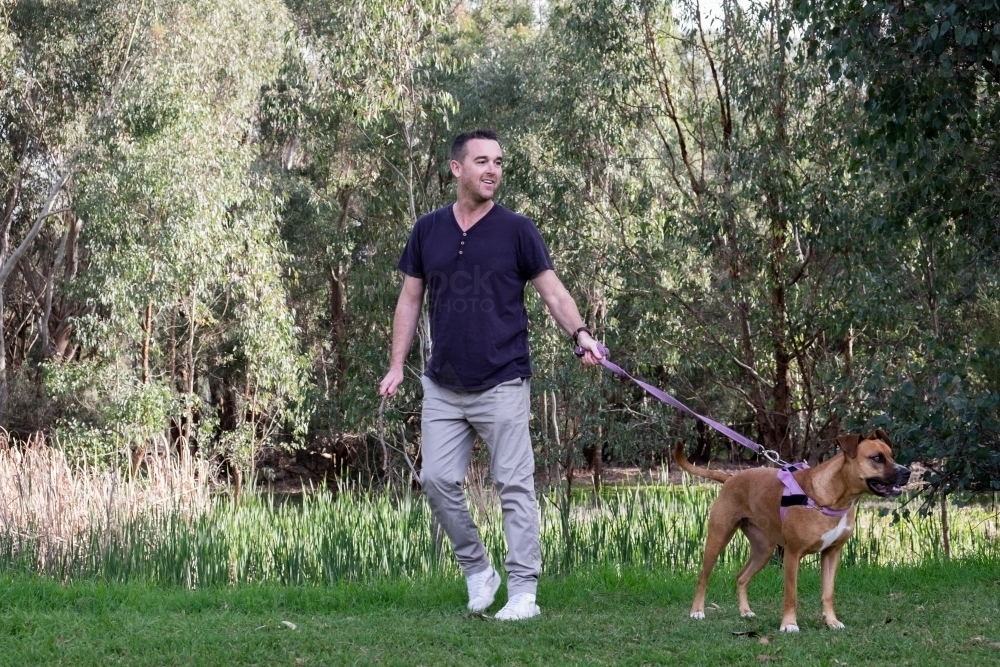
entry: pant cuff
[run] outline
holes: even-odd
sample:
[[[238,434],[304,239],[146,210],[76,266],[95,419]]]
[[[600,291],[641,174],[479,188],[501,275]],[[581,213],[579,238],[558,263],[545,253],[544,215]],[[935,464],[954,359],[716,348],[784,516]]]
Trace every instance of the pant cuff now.
[[[508,598],[511,598],[519,594],[529,594],[536,595],[537,587],[537,582],[522,582],[512,586],[508,584]]]
[[[464,576],[468,577],[488,571],[492,568],[492,564],[488,561],[484,563],[478,563],[468,567],[469,568],[463,568]]]

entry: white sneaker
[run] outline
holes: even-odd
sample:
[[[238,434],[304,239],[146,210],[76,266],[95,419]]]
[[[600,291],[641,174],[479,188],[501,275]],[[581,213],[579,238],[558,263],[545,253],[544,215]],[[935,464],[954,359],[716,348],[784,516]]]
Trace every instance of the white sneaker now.
[[[493,617],[498,620],[522,620],[541,615],[540,607],[536,604],[536,597],[534,594],[522,593],[509,598],[507,604]]]
[[[491,567],[489,569],[466,577],[469,600],[467,607],[472,612],[482,612],[493,604],[497,592],[501,584],[501,578],[495,569]]]

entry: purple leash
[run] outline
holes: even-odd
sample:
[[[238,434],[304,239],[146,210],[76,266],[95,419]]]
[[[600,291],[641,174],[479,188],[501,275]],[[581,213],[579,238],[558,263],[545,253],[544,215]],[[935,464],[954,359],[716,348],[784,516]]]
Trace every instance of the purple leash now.
[[[690,415],[737,443],[762,456],[773,463],[783,466],[789,465],[781,459],[776,451],[767,449],[730,428],[709,418],[695,412],[673,397],[660,389],[632,376],[620,367],[608,359],[609,350],[601,344],[600,349],[603,356],[599,363],[617,376],[628,379],[662,402]],[[577,345],[573,352],[578,356],[582,357],[585,351]]]
[[[697,419],[732,440],[783,468],[777,475],[785,487],[782,497],[780,515],[784,519],[788,507],[798,505],[820,510],[826,516],[837,517],[845,515],[851,508],[839,510],[817,505],[813,499],[807,496],[802,488],[794,478],[792,473],[810,467],[804,462],[789,464],[782,460],[776,451],[767,449],[730,428],[709,418],[695,412],[673,397],[660,389],[634,377],[608,359],[609,349],[599,344],[603,357],[599,363],[619,377],[629,379],[657,399]],[[584,350],[577,345],[573,352],[579,357],[583,356]]]

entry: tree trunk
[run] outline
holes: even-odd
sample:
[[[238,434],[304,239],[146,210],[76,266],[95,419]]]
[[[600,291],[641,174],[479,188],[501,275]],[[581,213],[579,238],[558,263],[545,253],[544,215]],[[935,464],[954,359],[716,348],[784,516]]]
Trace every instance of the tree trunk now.
[[[151,301],[148,301],[145,311],[143,331],[142,356],[142,362],[141,379],[143,386],[149,383],[150,375],[149,360],[151,335],[152,331],[152,314],[153,306]]]
[[[540,397],[541,404],[542,426],[542,439],[544,470],[544,475],[546,486],[552,485],[552,459],[549,434],[548,393],[544,390]]]
[[[170,385],[172,390],[176,391],[178,387],[177,368],[177,338],[176,334],[177,314],[178,309],[175,303],[171,313],[171,322],[169,330],[169,360]]]
[[[190,462],[191,439],[193,431],[193,420],[192,397],[194,390],[195,378],[194,380],[195,368],[194,348],[196,325],[195,321],[197,300],[196,295],[192,294],[189,310],[188,327],[188,340],[186,345],[185,374],[185,381],[186,405],[184,427],[180,453],[182,466],[186,469]]]
[[[950,535],[950,531],[947,506],[947,495],[942,489],[941,494],[941,522],[942,544],[945,560],[950,560],[951,556]]]
[[[598,430],[598,441],[592,446],[587,454],[588,461],[591,472],[595,495],[599,498],[601,489],[603,469],[603,453],[602,449],[600,429]]]
[[[342,343],[344,312],[344,302],[342,290],[341,271],[338,267],[330,267],[330,296],[331,348],[333,352],[336,371],[334,382],[335,390],[339,394],[343,389],[347,363],[347,358],[342,347]]]
[[[153,304],[151,298],[147,303],[145,311],[143,326],[142,363],[141,380],[144,385],[148,384],[150,375],[149,360],[150,348],[153,325]],[[149,282],[152,284],[156,276],[156,271],[155,267],[150,270]]]
[[[6,346],[6,338],[5,334],[6,324],[4,295],[6,287],[0,283],[0,426],[8,427],[9,387],[7,369]],[[6,261],[9,247],[9,210],[4,219],[4,225],[0,237],[0,266]],[[13,202],[7,204],[12,207]]]
[[[788,242],[788,220],[782,197],[784,181],[786,177],[784,162],[787,156],[788,145],[784,87],[786,78],[784,44],[787,36],[781,22],[780,3],[774,0],[772,20],[772,40],[777,60],[777,74],[774,80],[774,101],[771,107],[775,133],[768,161],[772,165],[764,171],[764,202],[770,226],[770,244],[768,262],[768,277],[771,292],[770,319],[774,374],[770,411],[771,431],[768,444],[784,458],[790,458],[794,455],[789,429],[791,410],[791,366],[792,356],[787,346],[788,326],[784,268]]]
[[[4,287],[0,284],[0,427],[9,428],[8,416],[9,394],[9,388],[7,372],[6,353],[6,341],[4,329],[5,317],[4,294]]]

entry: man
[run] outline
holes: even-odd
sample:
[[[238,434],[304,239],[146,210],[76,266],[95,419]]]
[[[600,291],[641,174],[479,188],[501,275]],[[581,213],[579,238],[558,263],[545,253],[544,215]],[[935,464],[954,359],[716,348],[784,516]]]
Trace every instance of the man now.
[[[494,617],[505,621],[537,617],[536,590],[541,563],[537,504],[534,489],[534,459],[529,434],[530,368],[524,286],[530,280],[558,323],[584,351],[582,362],[591,367],[601,360],[600,347],[586,328],[575,303],[554,272],[547,248],[532,220],[508,210],[492,201],[502,176],[503,154],[496,134],[490,130],[475,130],[458,135],[451,146],[450,168],[457,185],[456,202],[417,219],[397,267],[406,275],[395,312],[390,367],[380,386],[380,395],[393,396],[404,377],[404,364],[417,326],[425,289],[428,293],[432,351],[422,382],[424,391],[422,415],[422,484],[435,517],[446,532],[466,576],[470,611],[481,612],[491,606],[501,581],[489,559],[467,505],[463,485],[476,433],[482,437],[491,452],[490,474],[500,498],[507,546],[508,602]]]

